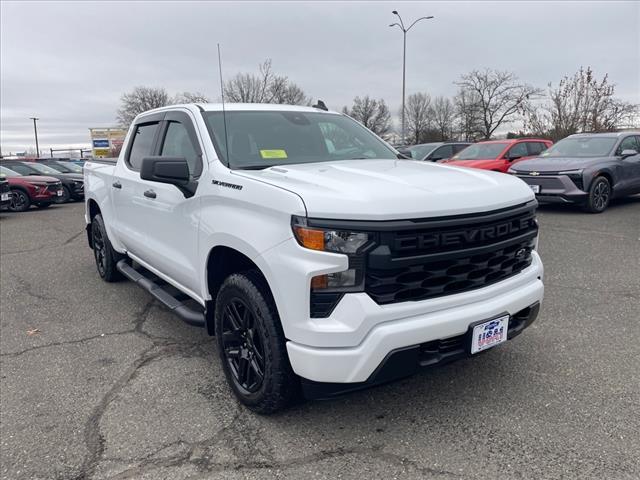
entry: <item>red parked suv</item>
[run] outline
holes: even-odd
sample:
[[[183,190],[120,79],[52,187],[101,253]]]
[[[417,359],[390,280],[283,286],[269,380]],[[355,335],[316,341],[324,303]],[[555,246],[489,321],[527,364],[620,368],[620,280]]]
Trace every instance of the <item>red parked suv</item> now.
[[[51,205],[57,197],[63,195],[62,184],[57,178],[45,176],[23,176],[18,173],[3,166],[0,166],[0,175],[8,180],[9,185],[12,195],[9,210],[19,212],[26,211],[33,203],[39,208],[45,208]]]
[[[488,141],[481,142],[471,145],[449,159],[441,162],[450,165],[455,165],[490,170],[506,173],[511,166],[519,161],[531,158],[539,155],[553,144],[550,140],[535,138],[525,138],[521,139],[515,139]]]

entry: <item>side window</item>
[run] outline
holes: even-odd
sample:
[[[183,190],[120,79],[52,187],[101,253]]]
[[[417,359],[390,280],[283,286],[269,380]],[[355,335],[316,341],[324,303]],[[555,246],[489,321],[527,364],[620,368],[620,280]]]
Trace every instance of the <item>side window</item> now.
[[[149,124],[138,125],[132,139],[132,144],[129,152],[128,161],[129,165],[135,170],[140,170],[143,157],[144,158],[153,154],[153,144],[159,124],[160,123],[151,123]]]
[[[454,145],[454,154],[455,154],[463,150],[469,146],[470,145],[462,144],[456,144],[458,145]]]
[[[15,172],[19,173],[19,174],[27,176],[31,174],[36,174],[36,172],[29,167],[25,165],[17,164],[9,164],[8,167],[9,168]]]
[[[160,155],[170,157],[181,157],[186,159],[189,166],[189,171],[191,175],[198,175],[198,156],[189,136],[187,129],[182,123],[171,121],[168,125]]]
[[[443,145],[435,150],[429,157],[430,160],[447,159],[453,156],[453,145]]]
[[[631,149],[638,151],[638,146],[636,138],[636,136],[629,136],[624,139],[620,144],[617,150],[616,151],[616,155],[620,155],[624,150]]]
[[[528,155],[530,156],[534,156],[539,155],[546,149],[546,145],[544,143],[540,142],[527,142],[528,150]]]
[[[517,158],[524,157],[528,156],[526,142],[522,142],[515,145],[510,148],[507,154],[507,158]]]

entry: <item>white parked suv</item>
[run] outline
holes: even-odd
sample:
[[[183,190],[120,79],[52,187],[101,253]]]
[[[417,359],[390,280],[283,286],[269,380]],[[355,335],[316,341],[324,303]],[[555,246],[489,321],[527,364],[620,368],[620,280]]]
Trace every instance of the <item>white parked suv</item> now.
[[[478,353],[516,336],[536,318],[543,295],[543,268],[536,250],[538,230],[533,192],[524,182],[509,175],[404,159],[394,149],[348,116],[316,107],[238,104],[196,104],[161,108],[139,115],[131,125],[118,163],[92,161],[85,163],[86,226],[100,276],[108,282],[123,276],[136,282],[188,323],[205,327],[216,338],[221,362],[230,385],[241,402],[259,413],[281,410],[301,391],[309,398],[324,398],[409,375],[420,369]]]

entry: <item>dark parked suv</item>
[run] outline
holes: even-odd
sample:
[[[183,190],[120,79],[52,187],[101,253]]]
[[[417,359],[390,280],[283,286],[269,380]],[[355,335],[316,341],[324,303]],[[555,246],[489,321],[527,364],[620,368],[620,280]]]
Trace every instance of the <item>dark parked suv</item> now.
[[[555,144],[536,158],[517,163],[509,171],[530,185],[540,202],[566,203],[581,204],[587,212],[600,213],[606,209],[611,199],[640,193],[640,132],[621,132],[619,133],[599,133],[571,135]]]
[[[62,182],[62,188],[63,192],[61,196],[57,197],[56,203],[65,203],[71,200],[82,200],[84,197],[84,176],[80,173],[63,173],[47,165],[34,162],[25,162],[9,160],[2,162],[2,165],[23,175],[42,175],[56,178]]]

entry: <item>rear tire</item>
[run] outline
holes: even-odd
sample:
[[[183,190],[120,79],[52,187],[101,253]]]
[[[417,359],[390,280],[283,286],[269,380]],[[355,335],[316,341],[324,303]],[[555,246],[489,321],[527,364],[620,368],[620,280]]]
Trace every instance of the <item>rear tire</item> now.
[[[9,211],[19,212],[23,212],[29,209],[31,204],[31,200],[28,194],[22,190],[18,189],[12,190],[11,202],[9,206]]]
[[[586,204],[583,206],[584,210],[590,213],[602,213],[609,205],[612,193],[609,181],[606,177],[600,176],[595,178],[590,186]]]
[[[299,390],[299,382],[290,365],[285,344],[285,339],[276,307],[266,282],[258,271],[251,270],[241,273],[233,274],[226,278],[217,294],[215,313],[215,326],[218,349],[224,372],[228,382],[239,401],[253,411],[262,414],[270,414],[286,408],[296,397]]]
[[[116,265],[118,261],[125,257],[121,254],[117,253],[112,247],[107,235],[106,229],[101,215],[97,214],[93,219],[91,224],[92,244],[97,269],[100,276],[105,282],[114,282],[122,279],[122,274],[117,270]]]

